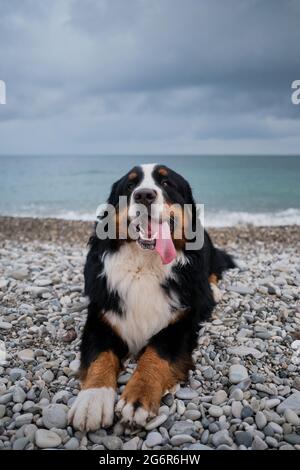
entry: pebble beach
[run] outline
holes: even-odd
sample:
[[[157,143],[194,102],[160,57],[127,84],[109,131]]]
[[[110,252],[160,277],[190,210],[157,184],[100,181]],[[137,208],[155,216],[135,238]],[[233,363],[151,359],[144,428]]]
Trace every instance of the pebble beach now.
[[[242,226],[208,230],[214,242],[235,256],[239,267],[226,273],[220,285],[222,299],[215,309],[212,321],[202,325],[197,348],[194,353],[195,369],[191,371],[188,382],[163,398],[158,416],[149,421],[145,429],[129,429],[116,418],[113,427],[90,433],[78,432],[68,425],[67,412],[81,389],[77,376],[80,338],[87,311],[87,300],[83,294],[83,267],[87,250],[87,241],[92,228],[90,222],[4,217],[0,217],[0,449],[28,450],[39,449],[56,449],[133,450],[138,449],[243,450],[300,450],[300,245],[299,226],[265,227]],[[136,363],[128,361],[119,379],[119,396],[133,371]]]

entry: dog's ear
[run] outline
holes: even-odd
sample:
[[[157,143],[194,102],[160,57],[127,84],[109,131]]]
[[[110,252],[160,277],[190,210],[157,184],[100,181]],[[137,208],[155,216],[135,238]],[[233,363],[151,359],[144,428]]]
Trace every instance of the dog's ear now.
[[[124,182],[124,177],[122,177],[112,185],[109,197],[108,198],[107,203],[112,205],[116,208],[119,202],[119,197],[121,194],[122,183]]]

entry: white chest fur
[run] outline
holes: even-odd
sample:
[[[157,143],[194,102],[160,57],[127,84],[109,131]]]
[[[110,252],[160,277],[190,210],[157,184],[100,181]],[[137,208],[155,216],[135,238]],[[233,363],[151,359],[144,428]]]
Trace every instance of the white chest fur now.
[[[169,298],[161,286],[162,282],[172,275],[172,266],[178,262],[183,262],[182,255],[168,265],[163,265],[159,256],[156,252],[144,251],[134,243],[124,244],[116,254],[107,254],[104,259],[104,273],[107,277],[108,287],[117,292],[121,300],[122,308],[124,312],[122,316],[111,311],[106,313],[106,317],[112,325],[116,327],[123,340],[127,343],[131,353],[136,353],[145,345],[151,337],[169,324],[174,315],[172,311]],[[176,298],[172,299],[172,304],[176,303]]]

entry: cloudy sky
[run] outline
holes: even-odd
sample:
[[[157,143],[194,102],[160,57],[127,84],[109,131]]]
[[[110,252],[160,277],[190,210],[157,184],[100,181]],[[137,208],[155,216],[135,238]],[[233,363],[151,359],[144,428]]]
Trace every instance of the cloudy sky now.
[[[291,103],[291,82],[300,78],[300,2],[295,0],[59,0],[0,0],[0,79],[7,83],[7,105],[0,105],[0,154],[88,154],[123,153],[127,154],[200,153],[300,153],[300,107]]]

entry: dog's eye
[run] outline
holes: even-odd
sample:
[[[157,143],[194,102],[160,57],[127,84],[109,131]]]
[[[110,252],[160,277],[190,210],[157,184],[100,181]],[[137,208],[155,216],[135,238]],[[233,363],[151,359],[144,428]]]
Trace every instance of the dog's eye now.
[[[161,185],[164,187],[168,187],[170,185],[168,180],[167,179],[163,179],[165,180],[162,180]]]

